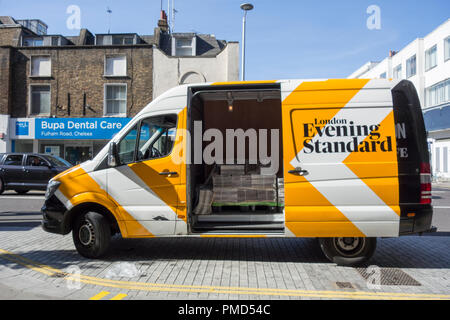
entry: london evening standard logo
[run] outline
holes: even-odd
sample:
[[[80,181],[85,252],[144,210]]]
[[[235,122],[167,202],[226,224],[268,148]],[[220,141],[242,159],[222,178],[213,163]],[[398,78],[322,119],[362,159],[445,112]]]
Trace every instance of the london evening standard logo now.
[[[381,127],[380,124],[358,124],[353,121],[345,119],[339,119],[335,118],[330,120],[326,119],[321,119],[315,118],[313,123],[303,123],[303,139],[302,143],[303,147],[302,153],[306,154],[319,153],[342,153],[365,152],[393,152],[392,136],[383,137],[380,131]],[[331,139],[334,141],[329,141]]]

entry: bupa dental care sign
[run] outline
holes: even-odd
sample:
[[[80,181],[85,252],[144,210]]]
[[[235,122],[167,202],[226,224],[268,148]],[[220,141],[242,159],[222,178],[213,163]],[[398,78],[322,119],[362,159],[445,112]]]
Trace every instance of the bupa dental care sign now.
[[[130,120],[130,118],[47,118],[43,119],[35,119],[35,139],[102,139],[109,140],[127,124]]]

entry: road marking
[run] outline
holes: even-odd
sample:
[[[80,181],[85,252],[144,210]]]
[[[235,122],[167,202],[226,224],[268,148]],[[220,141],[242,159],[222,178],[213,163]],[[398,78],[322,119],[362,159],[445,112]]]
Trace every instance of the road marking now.
[[[127,294],[117,294],[117,295],[110,299],[111,300],[121,300],[127,296]]]
[[[100,300],[106,296],[110,294],[110,292],[104,291],[101,292],[94,296],[89,299],[90,300]]]
[[[290,296],[309,297],[335,299],[348,299],[401,300],[450,300],[450,295],[430,294],[397,293],[383,292],[349,291],[325,291],[307,290],[285,289],[261,288],[231,287],[183,285],[148,283],[105,279],[82,275],[74,275],[29,259],[5,250],[0,249],[0,257],[46,275],[51,276],[55,274],[64,274],[66,279],[68,280],[105,287],[144,291],[188,292],[205,293],[231,294],[248,295],[275,296]]]

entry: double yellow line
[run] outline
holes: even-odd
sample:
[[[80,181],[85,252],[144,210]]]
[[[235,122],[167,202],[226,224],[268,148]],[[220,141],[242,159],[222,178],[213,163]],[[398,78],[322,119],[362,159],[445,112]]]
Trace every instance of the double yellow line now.
[[[111,293],[107,291],[103,291],[90,298],[89,300],[100,300],[109,295]],[[118,294],[116,295],[109,300],[121,300],[127,296],[126,294]]]
[[[118,288],[126,290],[151,291],[202,293],[249,295],[290,297],[306,297],[336,299],[393,300],[450,300],[450,295],[428,294],[391,293],[385,292],[345,291],[323,291],[307,290],[285,289],[259,288],[232,287],[218,286],[206,286],[184,285],[150,283],[104,279],[90,276],[70,274],[63,271],[40,263],[2,249],[0,249],[0,258],[13,262],[40,273],[50,276],[58,275],[63,276],[68,280],[88,284],[112,288]],[[104,294],[100,299],[110,293],[105,291],[94,297]]]

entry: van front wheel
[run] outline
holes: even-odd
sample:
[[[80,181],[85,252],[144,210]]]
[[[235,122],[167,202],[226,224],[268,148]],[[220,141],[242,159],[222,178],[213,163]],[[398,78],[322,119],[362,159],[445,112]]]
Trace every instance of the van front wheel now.
[[[368,261],[374,254],[376,247],[376,238],[366,238],[344,237],[338,237],[334,238],[320,238],[319,241],[322,251],[329,260],[341,266],[355,266],[360,265]]]
[[[80,255],[89,258],[98,258],[105,254],[109,247],[111,236],[110,226],[106,218],[101,214],[94,212],[88,212],[88,213],[79,215],[75,221],[72,233],[75,246]]]

